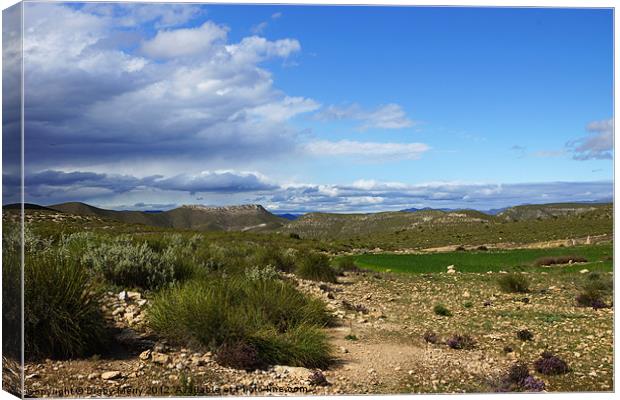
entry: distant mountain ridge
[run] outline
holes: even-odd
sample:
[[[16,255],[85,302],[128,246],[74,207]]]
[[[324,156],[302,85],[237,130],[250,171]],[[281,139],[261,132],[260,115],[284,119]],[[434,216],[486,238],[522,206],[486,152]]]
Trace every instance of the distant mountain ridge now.
[[[389,234],[417,229],[422,225],[431,224],[438,226],[498,223],[513,221],[542,220],[576,216],[580,218],[609,219],[613,217],[613,203],[561,203],[534,205],[523,205],[484,212],[473,210],[430,209],[430,208],[360,214],[347,214],[314,212],[301,215],[295,214],[274,215],[259,204],[224,206],[186,205],[173,209],[159,212],[107,210],[79,202],[69,202],[44,207],[34,204],[23,204],[27,210],[54,211],[65,213],[100,217],[126,223],[134,223],[152,226],[203,231],[267,231],[299,234],[303,237],[315,238],[330,237],[342,237],[375,234]],[[13,204],[2,207],[7,210],[21,209],[21,204]]]
[[[171,210],[154,213],[141,211],[119,211],[102,209],[79,202],[71,202],[53,205],[46,207],[60,212],[74,214],[96,216],[127,223],[138,223],[152,226],[205,231],[257,231],[275,229],[283,225],[288,220],[276,216],[265,209],[260,205],[247,205],[216,207],[212,207],[200,205],[185,205]]]

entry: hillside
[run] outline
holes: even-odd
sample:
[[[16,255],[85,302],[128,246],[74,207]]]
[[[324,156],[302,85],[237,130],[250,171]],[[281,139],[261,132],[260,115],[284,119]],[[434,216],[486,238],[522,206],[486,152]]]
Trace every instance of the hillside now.
[[[281,231],[300,234],[305,237],[320,237],[324,236],[335,237],[348,237],[362,235],[393,233],[399,231],[411,230],[428,223],[445,224],[457,224],[488,223],[494,218],[479,212],[470,210],[446,212],[438,210],[421,210],[414,212],[404,211],[361,214],[308,213],[282,227]]]
[[[613,212],[613,207],[611,203],[556,203],[554,204],[530,205],[524,205],[512,207],[506,209],[497,214],[498,218],[506,220],[514,221],[534,219],[546,219],[567,216],[577,216],[587,214],[591,217],[610,218]]]
[[[270,213],[259,205],[248,205],[221,207],[210,207],[194,205],[182,206],[172,210],[156,213],[137,211],[118,211],[102,209],[84,203],[72,202],[49,206],[48,208],[64,213],[99,217],[127,223],[135,223],[158,227],[167,227],[179,229],[187,229],[205,231],[258,231],[279,228],[287,221]]]
[[[298,235],[303,238],[324,240],[331,239],[346,247],[355,248],[372,248],[379,247],[383,249],[416,248],[426,248],[450,244],[471,245],[506,242],[515,243],[526,243],[550,240],[560,240],[584,237],[591,235],[610,235],[613,231],[613,204],[558,204],[512,207],[495,216],[472,210],[456,211],[425,210],[413,212],[388,212],[372,214],[340,214],[310,213],[286,224],[279,231]]]

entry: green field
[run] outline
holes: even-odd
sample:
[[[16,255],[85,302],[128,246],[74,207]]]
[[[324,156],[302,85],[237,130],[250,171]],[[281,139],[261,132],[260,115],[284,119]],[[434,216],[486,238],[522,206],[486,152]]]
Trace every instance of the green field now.
[[[517,271],[544,272],[576,272],[582,269],[587,269],[591,271],[613,271],[613,248],[611,244],[592,246],[581,246],[566,248],[540,249],[522,249],[498,251],[461,251],[441,253],[417,254],[366,254],[355,257],[355,264],[359,267],[381,272],[389,271],[400,273],[429,273],[446,272],[448,266],[453,264],[458,272]],[[542,257],[564,255],[585,257],[589,262],[566,266],[538,267],[532,266],[535,260]]]

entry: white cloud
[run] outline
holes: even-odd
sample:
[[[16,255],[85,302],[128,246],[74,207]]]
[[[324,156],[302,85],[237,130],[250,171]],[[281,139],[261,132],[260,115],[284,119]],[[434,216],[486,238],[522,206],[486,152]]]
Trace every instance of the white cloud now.
[[[262,22],[260,23],[255,25],[251,27],[250,31],[254,34],[259,34],[263,33],[268,26],[268,23],[266,22]]]
[[[573,153],[573,158],[577,160],[606,159],[613,159],[613,142],[614,120],[609,118],[608,120],[593,121],[587,125],[586,130],[591,134],[570,142],[566,145]]]
[[[358,104],[354,103],[346,106],[338,106],[332,105],[314,115],[316,119],[328,121],[333,120],[345,120],[349,119],[361,122],[357,129],[363,130],[374,129],[400,129],[410,127],[414,125],[414,121],[408,118],[406,113],[400,105],[392,103],[380,106],[373,110],[365,110]]]
[[[179,57],[200,55],[206,56],[213,46],[226,40],[228,28],[214,23],[209,20],[199,27],[195,28],[180,29],[159,31],[154,38],[144,43],[142,47],[143,53],[150,57],[165,59],[170,59]]]
[[[274,121],[285,121],[293,117],[298,114],[314,111],[320,107],[320,104],[311,99],[299,97],[286,97],[280,101],[261,105],[249,111],[250,114]]]
[[[305,144],[305,150],[310,154],[318,156],[346,156],[361,157],[369,159],[417,159],[424,153],[431,149],[428,145],[421,143],[399,143],[363,142],[347,140],[333,141],[320,140],[311,142]]]

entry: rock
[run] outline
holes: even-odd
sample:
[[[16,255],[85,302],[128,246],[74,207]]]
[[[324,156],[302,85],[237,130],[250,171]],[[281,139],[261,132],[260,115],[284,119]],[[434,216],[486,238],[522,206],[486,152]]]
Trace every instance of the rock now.
[[[161,353],[156,352],[152,352],[151,354],[151,358],[152,362],[160,364],[167,364],[170,358],[168,355]]]
[[[148,360],[151,356],[152,351],[151,350],[147,350],[140,353],[139,358],[142,360]]]
[[[455,274],[456,272],[455,270],[451,269],[446,272],[449,274]]]
[[[346,350],[346,348],[341,346],[340,349],[341,353],[345,354],[349,352],[347,348]]]
[[[589,272],[589,270],[587,269],[583,269],[579,271],[581,274],[585,274]]]
[[[101,374],[101,378],[105,380],[112,380],[120,378],[122,375],[120,371],[109,371]]]
[[[96,373],[92,373],[88,375],[87,379],[89,380],[93,380],[98,378],[99,376],[100,375]]]
[[[450,265],[448,266],[447,267],[448,270],[452,270],[456,267],[454,265]]]
[[[26,375],[25,378],[28,379],[35,379],[40,377],[40,374],[36,373],[31,373],[33,374]]]
[[[301,367],[295,367],[277,365],[273,367],[273,371],[281,375],[287,375],[290,377],[295,378],[301,380],[306,380],[312,375],[312,371],[309,369]]]
[[[414,371],[413,370],[409,370],[408,373],[409,375],[413,375],[414,373]]]
[[[130,292],[126,292],[127,297],[131,300],[136,301],[141,299],[141,295],[139,292],[135,292],[129,291]]]
[[[118,295],[118,299],[122,301],[126,301],[129,300],[128,294],[127,291],[121,291]]]
[[[467,291],[465,291],[462,295],[463,298],[468,298],[470,297],[470,293]]]
[[[142,299],[137,301],[138,306],[142,307],[143,306],[147,303],[147,300],[146,299]]]
[[[113,316],[118,316],[116,315],[124,314],[125,310],[123,307],[117,307],[112,313]]]

